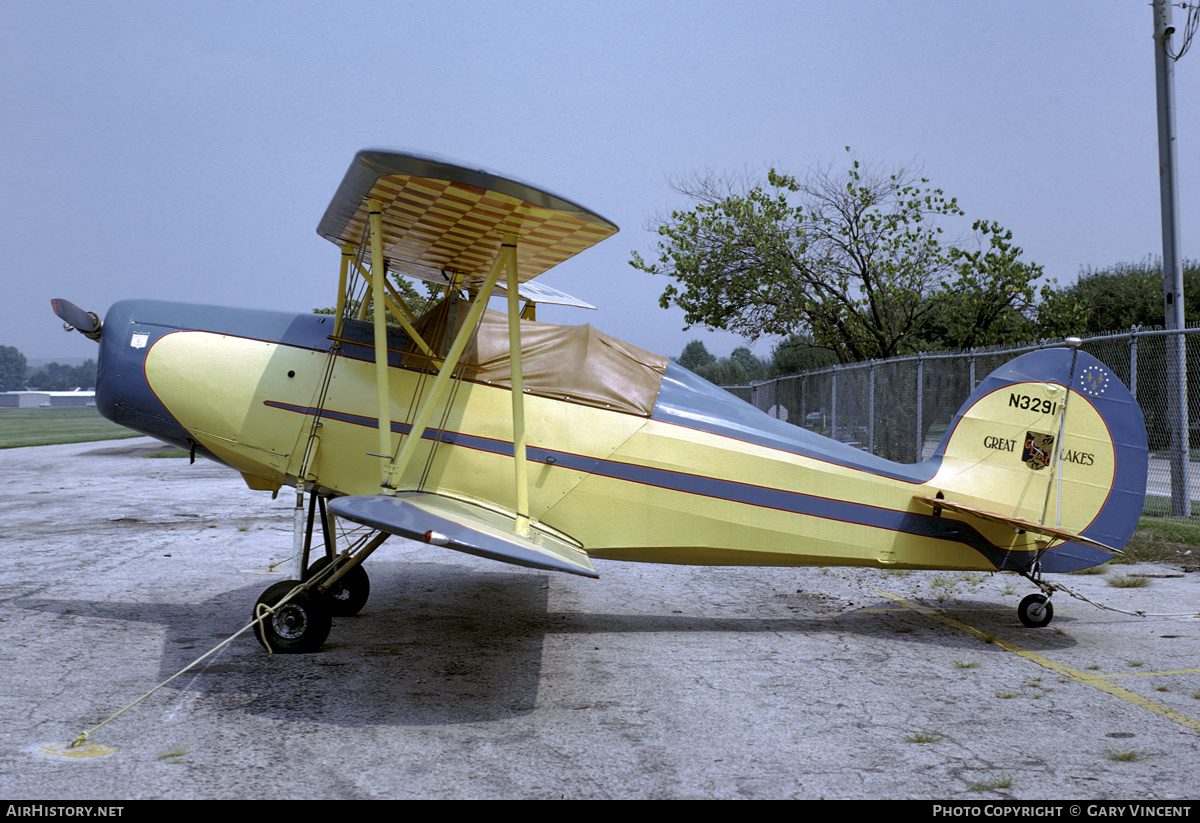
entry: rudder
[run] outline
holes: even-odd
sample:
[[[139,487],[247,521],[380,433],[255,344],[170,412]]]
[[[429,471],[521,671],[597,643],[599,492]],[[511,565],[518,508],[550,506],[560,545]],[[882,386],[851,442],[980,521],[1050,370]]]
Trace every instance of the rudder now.
[[[1025,354],[1000,367],[982,381],[956,415],[934,457],[942,462],[932,483],[945,491],[947,498],[969,503],[997,514],[1062,528],[1116,549],[1124,546],[1136,527],[1144,499],[1148,460],[1146,431],[1140,408],[1126,387],[1106,365],[1077,348],[1051,348]],[[1064,572],[1097,565],[1110,557],[1103,550],[1067,542],[1049,550],[1041,558],[1041,571]]]

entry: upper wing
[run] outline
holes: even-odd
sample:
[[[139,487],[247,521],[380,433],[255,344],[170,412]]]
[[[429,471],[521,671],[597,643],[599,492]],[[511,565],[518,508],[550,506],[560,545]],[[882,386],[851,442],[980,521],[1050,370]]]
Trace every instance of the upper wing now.
[[[443,282],[447,271],[464,274],[467,289],[484,279],[507,233],[516,233],[518,281],[525,282],[617,232],[616,225],[574,203],[524,183],[430,157],[378,150],[366,150],[358,152],[318,226],[318,233],[337,244],[361,245],[368,220],[368,200],[382,203],[384,255],[392,269],[420,279]]]
[[[1114,554],[1123,554],[1121,551],[1102,543],[1064,529],[1039,524],[1019,518],[1011,517],[990,512],[978,508],[933,497],[915,495],[914,499],[934,508],[935,513],[941,508],[989,521],[1009,525],[1016,529],[1041,535],[1064,541],[1082,544]]]
[[[327,507],[337,516],[389,533],[521,566],[572,573],[594,578],[599,577],[582,547],[535,524],[530,524],[527,534],[515,533],[513,517],[473,504],[436,494],[413,492],[401,492],[394,495],[349,496],[332,499]]]

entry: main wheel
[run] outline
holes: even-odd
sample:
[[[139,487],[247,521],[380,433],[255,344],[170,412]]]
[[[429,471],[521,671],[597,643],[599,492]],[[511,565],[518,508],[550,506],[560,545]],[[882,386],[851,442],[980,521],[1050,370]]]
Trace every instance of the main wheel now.
[[[1033,628],[1047,626],[1053,618],[1053,605],[1044,594],[1035,593],[1027,596],[1022,600],[1018,608],[1018,617],[1025,626]]]
[[[333,587],[325,591],[327,605],[332,616],[353,616],[358,614],[365,605],[369,597],[370,589],[369,577],[365,569],[360,565],[352,569],[335,583]],[[310,578],[319,573],[329,565],[329,558],[323,556],[309,567],[308,576]]]
[[[318,651],[328,636],[332,621],[329,607],[323,599],[306,590],[303,590],[256,624],[256,634],[259,640],[269,651],[281,653],[305,653]],[[285,596],[300,584],[296,581],[283,581],[270,586],[258,599],[255,609],[255,618],[259,612],[259,606],[275,607]]]

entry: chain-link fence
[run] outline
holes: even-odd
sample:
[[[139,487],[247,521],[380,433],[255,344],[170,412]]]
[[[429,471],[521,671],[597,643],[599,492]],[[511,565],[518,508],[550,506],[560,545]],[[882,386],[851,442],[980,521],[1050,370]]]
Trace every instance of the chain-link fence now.
[[[898,462],[916,463],[933,455],[952,419],[975,386],[992,371],[1023,352],[1063,345],[1060,341],[1013,348],[978,349],[967,352],[926,354],[829,367],[745,386],[724,388],[773,416]],[[1181,381],[1176,378],[1178,361],[1186,362],[1187,374],[1194,374],[1193,364],[1200,365],[1200,327],[1184,330],[1141,330],[1084,339],[1080,347],[1109,367],[1131,390],[1140,405],[1146,424],[1150,453],[1145,514],[1180,517],[1200,516],[1200,466],[1194,465],[1191,449],[1200,447],[1200,378],[1187,381],[1186,419],[1171,410],[1183,406]],[[1173,438],[1173,430],[1187,427],[1188,438]]]

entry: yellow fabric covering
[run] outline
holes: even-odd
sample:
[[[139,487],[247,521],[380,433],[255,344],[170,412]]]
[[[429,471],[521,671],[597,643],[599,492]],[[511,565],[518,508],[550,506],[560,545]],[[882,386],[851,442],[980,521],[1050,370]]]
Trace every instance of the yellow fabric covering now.
[[[648,417],[653,409],[668,360],[599,331],[589,324],[577,326],[555,325],[521,320],[523,382],[527,393]],[[462,362],[473,367],[466,377],[470,380],[511,387],[508,322],[505,314],[488,309],[484,314],[477,333],[464,354]]]

